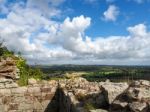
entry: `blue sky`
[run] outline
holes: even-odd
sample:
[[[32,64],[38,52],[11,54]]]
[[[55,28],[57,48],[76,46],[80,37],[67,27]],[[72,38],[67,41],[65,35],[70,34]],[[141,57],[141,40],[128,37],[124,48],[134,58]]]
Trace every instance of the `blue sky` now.
[[[67,15],[68,16],[72,17],[80,15],[84,15],[92,18],[92,23],[90,27],[87,31],[86,33],[91,36],[94,37],[100,36],[119,35],[126,35],[129,33],[125,30],[128,26],[132,26],[136,24],[143,23],[150,24],[150,15],[147,13],[150,13],[150,3],[148,2],[141,3],[137,3],[133,0],[130,1],[126,0],[117,0],[114,2],[109,3],[104,0],[97,0],[97,2],[91,3],[87,2],[83,2],[83,0],[68,0],[68,1],[64,6],[65,8],[66,4],[70,7],[69,8],[73,10],[71,14]],[[117,6],[119,9],[120,13],[116,21],[112,22],[113,21],[107,21],[107,22],[102,20],[103,12],[107,10],[107,9],[111,4]]]
[[[17,53],[18,52],[22,52],[22,54],[27,60],[31,64],[37,63],[40,64],[101,64],[134,65],[149,65],[150,63],[149,56],[150,58],[150,53],[147,52],[150,50],[150,32],[149,34],[150,26],[150,0],[37,0],[0,0],[0,34],[1,36],[0,41],[4,41],[5,45],[11,50],[13,50]]]

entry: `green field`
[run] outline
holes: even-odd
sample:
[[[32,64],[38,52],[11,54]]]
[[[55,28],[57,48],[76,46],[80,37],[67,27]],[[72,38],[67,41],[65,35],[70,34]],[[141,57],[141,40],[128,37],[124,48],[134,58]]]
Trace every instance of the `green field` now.
[[[46,75],[47,77],[45,78],[65,78],[64,75],[64,74],[68,73],[72,74],[73,73],[83,72],[83,74],[80,74],[80,76],[85,78],[90,81],[103,81],[107,79],[110,79],[112,81],[129,81],[133,80],[142,79],[150,80],[150,66],[113,66],[93,65],[59,65],[55,66],[38,66]]]

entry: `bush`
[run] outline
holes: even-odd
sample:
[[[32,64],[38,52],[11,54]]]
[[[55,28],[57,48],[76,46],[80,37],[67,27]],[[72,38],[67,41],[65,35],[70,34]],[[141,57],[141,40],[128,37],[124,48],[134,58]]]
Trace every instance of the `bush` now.
[[[20,79],[18,80],[18,84],[21,86],[27,85],[29,76],[28,67],[26,64],[26,60],[22,59],[24,58],[18,57],[16,61],[17,68],[20,70]]]
[[[32,78],[30,77],[37,79],[41,79],[45,76],[44,75],[39,68],[31,68],[33,69],[29,68],[29,77]]]
[[[88,110],[86,111],[91,110],[95,110],[95,109],[94,105],[88,102],[84,104],[84,109]]]
[[[15,56],[13,52],[8,50],[7,47],[3,46],[2,42],[1,44],[0,42],[0,57],[3,57],[4,59],[8,57],[9,57],[13,58],[16,62],[16,64],[17,68],[20,70],[20,80],[19,78],[18,83],[20,86],[24,86],[28,84],[28,79],[31,78],[39,79],[39,80],[43,78],[44,74],[42,73],[40,69],[36,68],[31,68],[26,64],[26,60],[25,59],[21,57],[21,53],[19,51],[18,55],[19,53],[19,56]]]
[[[18,57],[17,64],[18,69],[19,67],[20,73],[20,78],[18,82],[18,83],[20,86],[24,86],[28,84],[28,79],[31,78],[39,79],[39,80],[43,79],[44,75],[39,68],[31,68],[26,64],[26,60],[20,57]]]
[[[6,58],[6,57],[10,57],[14,55],[14,52],[8,50],[7,47],[4,46],[3,43],[0,43],[0,56]]]

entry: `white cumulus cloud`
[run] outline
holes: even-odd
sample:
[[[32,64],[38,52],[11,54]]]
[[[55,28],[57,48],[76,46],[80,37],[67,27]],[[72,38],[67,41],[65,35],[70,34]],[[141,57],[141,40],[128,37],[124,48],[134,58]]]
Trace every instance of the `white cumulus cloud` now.
[[[119,14],[119,8],[118,7],[114,5],[110,5],[107,10],[103,13],[103,19],[106,21],[116,21],[117,18]]]
[[[128,36],[118,36],[98,37],[94,38],[86,35],[85,31],[91,24],[91,18],[83,15],[71,18],[69,17],[65,18],[61,23],[52,18],[58,16],[63,12],[57,6],[63,2],[63,0],[56,0],[51,6],[47,6],[43,7],[43,3],[39,3],[32,0],[28,0],[24,7],[18,3],[14,4],[11,9],[8,13],[6,18],[0,18],[0,40],[4,41],[4,44],[11,50],[15,51],[15,53],[21,51],[22,55],[27,59],[29,63],[34,64],[34,63],[43,64],[60,64],[65,63],[70,64],[68,63],[89,64],[150,64],[150,53],[147,51],[150,51],[150,32],[145,24],[138,24],[134,26],[130,26],[126,29],[129,33]],[[104,14],[110,17],[108,20],[114,21],[116,16],[114,17],[115,14],[108,11],[108,14]],[[118,10],[113,8],[108,10]],[[48,12],[43,10],[52,10]],[[40,8],[35,8],[35,6],[38,7]]]

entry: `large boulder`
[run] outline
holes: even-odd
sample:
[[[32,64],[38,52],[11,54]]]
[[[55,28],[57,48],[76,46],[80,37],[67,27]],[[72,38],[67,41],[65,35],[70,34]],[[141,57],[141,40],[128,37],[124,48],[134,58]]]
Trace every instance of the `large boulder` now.
[[[90,110],[90,112],[109,112],[106,110],[100,109],[96,109],[94,110]]]
[[[37,84],[37,80],[33,78],[29,78],[31,79],[28,79],[28,83],[29,85],[33,85]]]
[[[111,104],[116,98],[117,97],[122,93],[128,88],[128,84],[126,83],[118,83],[108,82],[109,81],[100,83],[102,91],[103,91],[103,93],[109,104]]]
[[[149,105],[150,99],[150,81],[142,80],[138,80],[140,81],[134,81],[134,82],[130,84],[129,88],[124,92],[117,98],[115,99],[111,105],[111,110],[116,111],[123,110],[127,110],[133,112],[149,112],[150,110],[150,103]]]
[[[135,112],[149,112],[148,109],[148,105],[144,102],[134,102],[129,104],[130,111]]]

